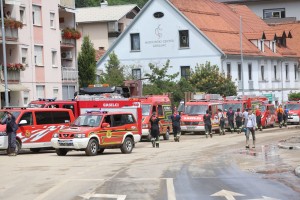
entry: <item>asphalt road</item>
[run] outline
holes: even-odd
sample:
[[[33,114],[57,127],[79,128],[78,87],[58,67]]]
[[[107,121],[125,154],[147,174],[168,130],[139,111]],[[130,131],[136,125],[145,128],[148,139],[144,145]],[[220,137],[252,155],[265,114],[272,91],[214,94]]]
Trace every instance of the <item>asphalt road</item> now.
[[[300,179],[292,172],[300,163],[300,150],[277,149],[278,141],[294,136],[299,136],[299,129],[270,129],[257,133],[257,142],[256,149],[245,150],[245,136],[241,134],[228,134],[224,136],[216,135],[212,138],[207,139],[202,135],[183,135],[179,143],[172,141],[162,141],[159,148],[152,148],[151,144],[147,142],[138,143],[131,154],[121,154],[120,150],[106,150],[104,154],[93,157],[87,157],[84,152],[76,151],[70,152],[64,157],[59,157],[52,150],[36,154],[25,151],[16,157],[9,157],[1,151],[0,158],[0,199],[42,200],[47,199],[65,200],[69,199],[80,200],[84,199],[105,200],[210,200],[253,200],[260,199],[300,200]]]

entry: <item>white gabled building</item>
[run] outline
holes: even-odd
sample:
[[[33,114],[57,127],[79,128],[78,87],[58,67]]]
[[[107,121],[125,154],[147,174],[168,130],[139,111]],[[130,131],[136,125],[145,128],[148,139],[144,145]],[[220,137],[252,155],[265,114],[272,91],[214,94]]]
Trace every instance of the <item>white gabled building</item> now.
[[[264,22],[245,6],[237,5],[227,5],[208,0],[199,1],[195,0],[149,0],[142,10],[126,30],[120,36],[97,63],[98,70],[105,70],[105,66],[112,51],[116,53],[122,65],[131,66],[133,75],[137,78],[143,78],[143,74],[151,72],[147,64],[152,63],[161,66],[169,59],[172,67],[170,73],[180,72],[182,78],[188,76],[189,69],[194,69],[197,64],[204,64],[208,61],[219,66],[220,70],[231,77],[239,89],[239,94],[268,94],[274,97],[271,101],[277,101],[287,100],[287,94],[291,91],[299,91],[299,55],[291,49],[286,46],[286,40],[292,40],[292,33],[288,30],[275,30]],[[243,63],[241,63],[240,34],[240,16],[242,16],[243,30],[242,42],[243,46]]]

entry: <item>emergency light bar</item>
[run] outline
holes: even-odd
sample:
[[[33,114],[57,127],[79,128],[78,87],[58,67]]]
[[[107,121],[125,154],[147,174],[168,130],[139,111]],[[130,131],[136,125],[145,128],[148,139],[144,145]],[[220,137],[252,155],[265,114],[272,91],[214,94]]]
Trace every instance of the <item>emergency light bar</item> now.
[[[43,101],[54,102],[56,100],[56,96],[55,98],[47,98],[49,99],[42,98],[38,98],[38,101]]]

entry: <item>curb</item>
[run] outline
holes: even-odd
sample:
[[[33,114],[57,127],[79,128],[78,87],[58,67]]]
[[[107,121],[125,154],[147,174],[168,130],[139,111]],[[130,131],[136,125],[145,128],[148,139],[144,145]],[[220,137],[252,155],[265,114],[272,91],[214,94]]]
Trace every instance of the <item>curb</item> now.
[[[295,168],[295,173],[299,178],[300,176],[300,166],[299,166]]]
[[[278,147],[283,149],[296,150],[300,150],[300,146],[289,145],[285,145],[281,143],[278,143]]]

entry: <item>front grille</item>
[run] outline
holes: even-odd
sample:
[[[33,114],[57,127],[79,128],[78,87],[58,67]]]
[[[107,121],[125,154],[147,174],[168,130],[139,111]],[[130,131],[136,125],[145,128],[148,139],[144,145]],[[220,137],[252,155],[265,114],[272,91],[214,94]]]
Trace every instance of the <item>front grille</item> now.
[[[70,138],[74,138],[74,134],[62,133],[60,135],[59,133],[59,138],[63,138],[66,139]]]
[[[184,122],[184,125],[198,125],[200,123],[198,122]]]

